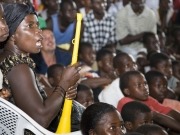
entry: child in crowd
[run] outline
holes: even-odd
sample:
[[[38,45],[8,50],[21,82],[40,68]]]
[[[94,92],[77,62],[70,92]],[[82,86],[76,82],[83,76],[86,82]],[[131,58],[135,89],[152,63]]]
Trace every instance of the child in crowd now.
[[[153,120],[157,123],[169,128],[177,131],[180,132],[180,129],[178,125],[180,124],[180,113],[172,109],[161,104],[155,99],[149,96],[149,89],[146,80],[144,76],[141,72],[137,71],[130,71],[128,72],[127,72],[121,76],[120,87],[123,93],[126,97],[125,97],[121,99],[120,100],[117,107],[118,111],[122,112],[121,111],[123,106],[127,103],[135,100],[140,101],[150,107],[153,113]]]
[[[159,103],[161,103],[166,106],[168,106],[176,110],[180,111],[180,105],[179,101],[175,100],[176,99],[171,99],[167,98],[167,90],[168,92],[167,83],[167,77],[166,79],[165,75],[158,71],[150,71],[145,74],[145,75],[149,88],[149,92],[150,96],[151,96],[156,99]]]
[[[81,66],[82,68],[80,72],[81,78],[81,83],[82,83],[89,86],[93,91],[94,96],[94,100],[95,102],[99,102],[98,97],[99,94],[104,87],[105,86],[112,82],[112,80],[108,78],[104,77],[100,77],[97,73],[97,72],[92,69],[92,66],[95,61],[95,54],[93,50],[91,43],[81,42],[79,48],[78,61],[81,62]]]
[[[45,89],[48,96],[50,96],[53,91],[53,90],[57,85],[60,80],[60,79],[62,75],[62,73],[65,68],[63,65],[59,64],[54,64],[49,67],[47,72],[48,80],[52,87],[47,90],[48,89]],[[72,127],[71,131],[76,131],[80,129],[80,123],[82,112],[83,112],[85,108],[79,103],[74,100],[73,101],[72,116],[71,115],[72,123]],[[59,120],[58,119],[60,118],[55,118],[52,123],[50,127],[49,126],[49,130],[54,131],[55,131]],[[74,88],[69,88],[72,89]],[[71,94],[70,92],[69,94]]]
[[[92,89],[86,85],[82,84],[78,84],[77,91],[77,95],[75,99],[75,100],[84,106],[87,107],[92,104],[94,103],[94,98]]]
[[[116,73],[118,77],[117,79],[116,79],[110,84],[104,88],[101,92],[98,97],[100,102],[104,102],[113,105],[114,107],[118,107],[117,106],[119,99],[123,98],[124,96],[121,91],[119,85],[120,80],[120,76],[124,73],[128,71],[135,70],[137,70],[137,66],[133,58],[128,54],[123,52],[119,52],[114,58],[113,61],[113,66]]]
[[[105,49],[101,49],[97,52],[96,56],[96,60],[98,68],[98,73],[100,77],[104,77],[109,78],[113,80],[116,78],[116,75],[114,71],[113,64],[113,57],[114,57],[112,52],[109,51]]]
[[[174,76],[178,79],[180,80],[180,61],[172,61],[172,66],[173,76]]]
[[[84,111],[82,115],[81,126],[80,125],[81,129],[82,135],[123,135],[124,129],[125,131],[123,120],[118,112],[115,107],[106,103],[96,103],[87,107],[85,111]]]
[[[153,118],[151,110],[148,106],[140,102],[136,101],[132,101],[132,102],[127,103],[122,107],[121,114],[124,121],[125,127],[128,133],[129,132],[133,132],[140,126],[148,123],[152,123],[153,120],[151,119]]]
[[[155,33],[149,32],[145,32],[143,36],[143,42],[144,46],[147,50],[147,53],[154,52],[160,52],[160,47],[157,35],[153,34]]]
[[[148,58],[149,56],[152,52],[160,52],[160,47],[157,36],[152,32],[145,32],[143,36],[143,44],[146,49],[147,52],[145,53],[141,53],[137,56],[140,56],[138,57],[136,62],[137,62],[139,70],[140,71],[144,73],[148,71],[149,69],[150,71],[149,64]]]
[[[168,134],[165,129],[158,125],[154,124],[147,124],[143,125],[137,128],[136,131],[137,132],[142,133],[144,135],[168,135]]]
[[[163,100],[166,98],[168,90],[167,85],[167,79],[165,75],[158,71],[150,71],[145,74],[145,75],[149,88],[149,95],[154,98],[160,103],[163,103]]]
[[[150,58],[150,66],[152,70],[160,71],[162,73],[167,77],[168,81],[168,86],[171,90],[172,89],[173,92],[177,92],[174,90],[177,89],[177,82],[179,82],[179,80],[175,77],[173,76],[172,71],[172,62],[170,58],[165,54],[161,53],[154,53]],[[179,92],[175,93],[175,94],[179,94],[177,93]]]

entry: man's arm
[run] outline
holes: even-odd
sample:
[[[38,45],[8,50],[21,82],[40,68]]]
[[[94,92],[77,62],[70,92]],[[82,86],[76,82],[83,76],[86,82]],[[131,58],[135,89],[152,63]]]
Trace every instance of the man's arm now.
[[[138,42],[142,42],[142,40],[144,33],[139,33],[141,34],[133,35],[128,35],[122,39],[120,40],[119,41],[121,45],[129,44],[133,42],[140,41]]]

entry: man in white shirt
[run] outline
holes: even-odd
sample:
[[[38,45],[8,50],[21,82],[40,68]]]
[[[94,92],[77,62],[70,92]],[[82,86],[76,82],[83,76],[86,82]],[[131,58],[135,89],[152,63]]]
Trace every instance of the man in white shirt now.
[[[145,51],[145,50],[142,43],[142,38],[144,34],[144,32],[152,32],[156,34],[157,29],[156,25],[157,23],[155,13],[149,8],[145,5],[145,0],[131,0],[131,2],[121,10],[119,11],[117,15],[116,26],[116,35],[120,45],[117,46],[117,49],[130,54],[136,59],[137,57],[138,52],[140,52]]]

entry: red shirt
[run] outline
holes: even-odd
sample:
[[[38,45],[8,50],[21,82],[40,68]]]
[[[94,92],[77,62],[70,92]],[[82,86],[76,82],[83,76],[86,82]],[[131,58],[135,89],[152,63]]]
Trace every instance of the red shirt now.
[[[152,111],[154,111],[164,114],[168,114],[172,109],[173,108],[167,107],[161,104],[155,99],[149,96],[147,100],[145,101],[140,101],[150,107]],[[134,99],[127,97],[122,98],[121,100],[119,100],[117,108],[117,109],[120,113],[122,108],[126,103],[133,101],[134,101]]]

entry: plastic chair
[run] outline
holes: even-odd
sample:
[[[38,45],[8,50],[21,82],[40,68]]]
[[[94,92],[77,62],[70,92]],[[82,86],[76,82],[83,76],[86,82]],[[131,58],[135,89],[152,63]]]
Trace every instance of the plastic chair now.
[[[58,135],[47,130],[40,125],[24,112],[13,104],[6,100],[2,98],[0,98],[0,135],[25,135],[28,131],[28,134],[35,135]],[[66,134],[60,134],[63,135],[81,135],[81,132],[79,131],[75,131],[77,132],[73,132]]]

